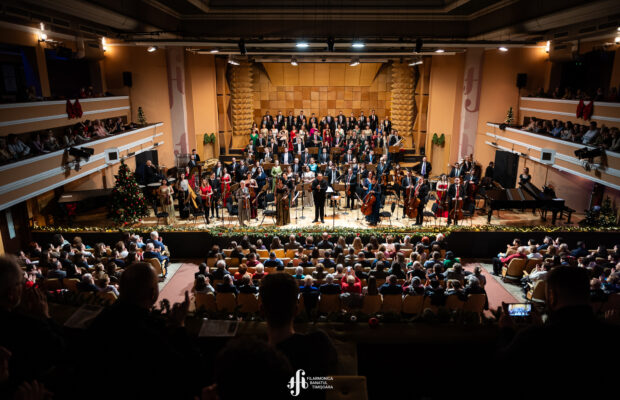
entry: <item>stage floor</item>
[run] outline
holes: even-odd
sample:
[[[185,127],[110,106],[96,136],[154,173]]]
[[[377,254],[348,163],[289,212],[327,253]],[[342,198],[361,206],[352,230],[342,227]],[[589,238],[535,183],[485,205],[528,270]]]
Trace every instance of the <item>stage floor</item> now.
[[[357,228],[366,229],[371,227],[366,221],[358,206],[353,210],[341,208],[326,207],[325,224],[313,223],[314,215],[314,207],[302,209],[301,206],[291,208],[291,223],[283,227],[292,227],[315,226]],[[516,226],[539,226],[544,225],[551,226],[551,215],[549,214],[546,222],[542,220],[538,211],[535,215],[529,209],[524,212],[512,210],[505,210],[499,212],[495,211],[491,219],[491,225]],[[239,222],[237,216],[229,216],[227,209],[223,218],[211,218],[208,226],[202,217],[195,219],[182,220],[177,216],[177,222],[174,226],[189,226],[198,228],[221,227],[239,227]],[[402,208],[397,207],[391,218],[383,218],[379,226],[385,226],[402,227],[415,226],[415,219],[402,218]],[[275,226],[275,219],[270,216],[263,217],[263,210],[259,210],[257,219],[246,222],[249,227]],[[477,209],[473,218],[459,221],[459,225],[487,225],[487,213]],[[447,226],[447,218],[436,218],[425,215],[423,226]],[[564,219],[556,221],[556,226],[577,226],[579,221],[584,218],[584,213],[573,213],[570,224]],[[152,212],[150,216],[145,218],[138,226],[154,226],[163,224],[163,219],[158,221]],[[387,201],[382,211],[391,213],[391,203]],[[429,202],[425,211],[431,214],[431,203]]]

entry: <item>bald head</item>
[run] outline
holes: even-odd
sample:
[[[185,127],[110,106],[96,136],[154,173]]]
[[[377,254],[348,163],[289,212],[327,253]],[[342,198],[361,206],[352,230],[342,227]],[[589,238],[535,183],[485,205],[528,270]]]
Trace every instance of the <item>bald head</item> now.
[[[156,301],[159,295],[158,278],[156,271],[149,263],[139,262],[129,266],[123,273],[120,280],[120,300],[126,303],[134,305],[143,308],[150,308]]]

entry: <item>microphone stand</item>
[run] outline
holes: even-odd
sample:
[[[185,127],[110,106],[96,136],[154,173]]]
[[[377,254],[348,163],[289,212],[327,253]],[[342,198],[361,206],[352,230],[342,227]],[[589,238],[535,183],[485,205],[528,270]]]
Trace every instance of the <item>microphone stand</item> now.
[[[298,221],[298,207],[295,207],[295,215],[296,225]],[[299,191],[298,191],[293,198],[291,202],[291,204],[295,202],[297,199],[299,195]]]

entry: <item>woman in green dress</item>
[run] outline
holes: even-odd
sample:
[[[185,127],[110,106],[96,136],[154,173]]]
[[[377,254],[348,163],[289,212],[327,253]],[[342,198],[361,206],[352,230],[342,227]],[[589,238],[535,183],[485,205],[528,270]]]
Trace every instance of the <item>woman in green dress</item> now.
[[[258,139],[258,131],[252,129],[250,135],[250,140],[252,144],[253,147],[256,148],[256,143]]]
[[[271,170],[271,174],[272,178],[274,178],[272,181],[272,193],[275,189],[275,187],[277,179],[282,175],[282,168],[281,168],[279,160],[276,159],[274,165]]]

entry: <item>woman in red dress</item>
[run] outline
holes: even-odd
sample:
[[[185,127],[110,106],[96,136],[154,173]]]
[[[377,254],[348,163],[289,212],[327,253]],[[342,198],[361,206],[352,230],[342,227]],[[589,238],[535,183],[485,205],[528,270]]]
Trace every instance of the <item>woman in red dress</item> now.
[[[326,147],[331,147],[332,145],[332,139],[331,133],[329,129],[327,129],[324,131],[323,138],[323,146]]]
[[[221,180],[221,186],[222,195],[223,207],[226,207],[228,197],[230,196],[230,186],[231,178],[229,174],[228,173],[226,168],[223,169],[223,174]]]
[[[203,178],[201,182],[200,189],[200,193],[203,204],[205,204],[208,198],[212,195],[213,191],[211,186],[206,178]]]

